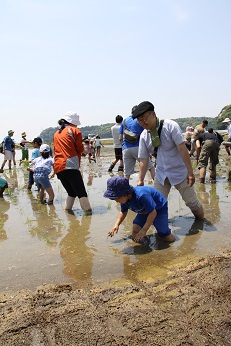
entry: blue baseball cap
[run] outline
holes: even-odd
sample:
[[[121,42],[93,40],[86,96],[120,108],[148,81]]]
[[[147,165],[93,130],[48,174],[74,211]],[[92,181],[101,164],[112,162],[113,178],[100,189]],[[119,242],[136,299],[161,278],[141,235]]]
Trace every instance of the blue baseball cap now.
[[[132,193],[133,189],[133,187],[129,184],[129,180],[123,177],[119,176],[115,176],[107,180],[107,189],[104,194],[104,197],[108,198],[113,200]]]

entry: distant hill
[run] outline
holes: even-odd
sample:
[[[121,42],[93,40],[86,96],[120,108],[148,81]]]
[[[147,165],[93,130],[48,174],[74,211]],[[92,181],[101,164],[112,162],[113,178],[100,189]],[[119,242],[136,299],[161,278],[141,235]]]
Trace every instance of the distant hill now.
[[[80,127],[83,137],[88,136],[88,134],[94,134],[98,135],[102,138],[110,138],[112,137],[111,132],[111,127],[115,124],[113,123],[106,123],[108,124],[104,124],[91,126]],[[175,120],[180,126],[183,133],[188,125],[194,127],[202,122],[205,118],[203,117],[188,117],[186,118],[182,118],[172,119]],[[40,137],[44,139],[42,140],[47,143],[51,143],[53,140],[53,136],[56,131],[57,131],[58,127],[49,127],[41,132]],[[208,127],[212,127],[214,129],[226,129],[226,124],[223,124],[219,118],[219,122],[218,123],[217,118],[208,118],[207,116],[206,120],[208,120]]]

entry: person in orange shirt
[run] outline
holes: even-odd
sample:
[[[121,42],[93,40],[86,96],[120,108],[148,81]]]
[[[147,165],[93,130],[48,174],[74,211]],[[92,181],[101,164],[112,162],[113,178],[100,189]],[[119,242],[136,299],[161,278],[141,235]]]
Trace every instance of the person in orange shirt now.
[[[78,114],[74,112],[67,112],[58,122],[60,128],[54,135],[54,171],[60,181],[68,194],[65,204],[65,209],[71,211],[76,197],[78,197],[82,210],[88,215],[92,215],[92,210],[90,205],[85,187],[81,173],[79,169],[80,167],[81,156],[84,149],[82,141],[82,132],[76,127],[82,123],[80,123]]]

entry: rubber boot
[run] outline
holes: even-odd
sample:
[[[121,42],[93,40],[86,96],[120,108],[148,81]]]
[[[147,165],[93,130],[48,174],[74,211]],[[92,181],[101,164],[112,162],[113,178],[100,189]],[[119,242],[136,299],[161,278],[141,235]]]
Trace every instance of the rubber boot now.
[[[80,205],[82,209],[85,213],[87,215],[92,215],[92,210],[89,202],[88,197],[82,197],[79,199]]]
[[[109,168],[108,171],[108,172],[112,172],[113,169],[115,165],[112,163]]]
[[[212,184],[216,183],[216,171],[211,171],[210,174],[210,181]]]
[[[205,184],[205,178],[200,178],[200,184]]]
[[[197,210],[193,211],[192,212],[196,218],[200,219],[204,219],[204,212],[202,204]]]
[[[72,197],[68,196],[65,202],[65,204],[64,209],[67,210],[72,210],[73,205],[75,200],[75,197]]]

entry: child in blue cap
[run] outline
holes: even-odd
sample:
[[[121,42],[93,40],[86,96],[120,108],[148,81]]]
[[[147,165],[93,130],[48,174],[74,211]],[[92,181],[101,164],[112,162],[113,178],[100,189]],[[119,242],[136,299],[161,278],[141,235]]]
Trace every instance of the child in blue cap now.
[[[147,186],[140,186],[132,187],[127,179],[120,176],[114,176],[107,181],[107,189],[103,196],[120,203],[121,210],[114,226],[108,234],[112,237],[116,232],[118,234],[119,226],[126,217],[129,209],[133,211],[137,214],[133,222],[132,237],[135,242],[141,241],[152,224],[154,225],[157,231],[158,235],[166,241],[173,242],[175,238],[168,225],[168,203],[165,197],[155,188]]]

